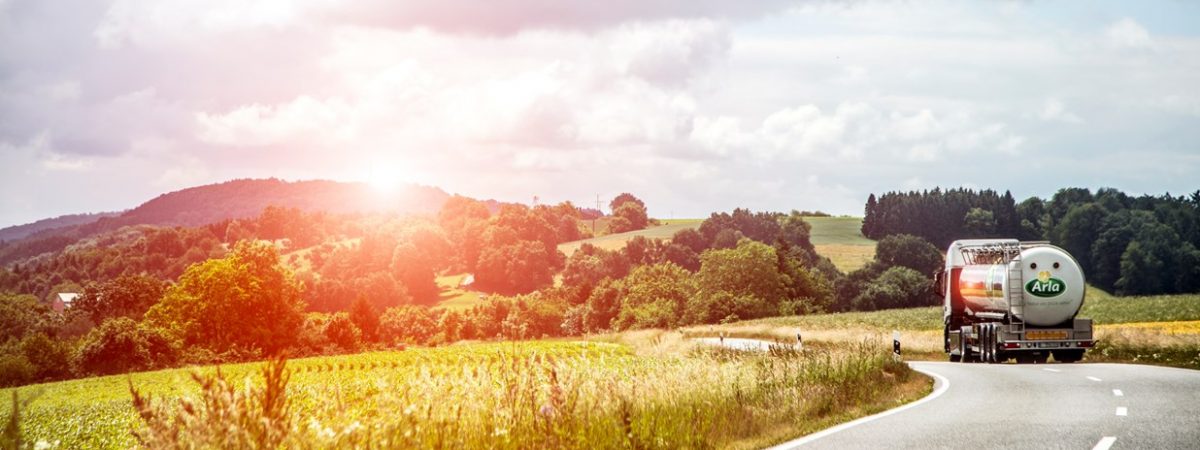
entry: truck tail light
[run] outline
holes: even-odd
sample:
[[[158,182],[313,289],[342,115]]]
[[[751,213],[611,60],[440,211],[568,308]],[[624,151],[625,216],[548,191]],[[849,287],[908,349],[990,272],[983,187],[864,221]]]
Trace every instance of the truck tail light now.
[[[1079,341],[1079,346],[1083,348],[1090,348],[1094,346],[1094,342],[1092,341],[1081,341],[1080,343]]]
[[[1002,345],[1006,349],[1012,349],[1019,348],[1019,343],[1013,342],[1007,342]]]

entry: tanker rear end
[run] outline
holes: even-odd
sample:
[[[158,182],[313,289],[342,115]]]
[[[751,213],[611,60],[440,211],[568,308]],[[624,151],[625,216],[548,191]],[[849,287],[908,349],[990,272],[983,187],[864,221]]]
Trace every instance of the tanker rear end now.
[[[1082,359],[1084,352],[1094,344],[1092,320],[1076,317],[1084,301],[1085,285],[1084,276],[1078,262],[1063,249],[1043,242],[1020,242],[1014,239],[956,240],[947,250],[945,270],[939,275],[944,295],[944,332],[945,350],[951,361],[1003,362],[1011,358],[1021,362],[1046,362],[1049,356],[1060,362],[1074,362]]]

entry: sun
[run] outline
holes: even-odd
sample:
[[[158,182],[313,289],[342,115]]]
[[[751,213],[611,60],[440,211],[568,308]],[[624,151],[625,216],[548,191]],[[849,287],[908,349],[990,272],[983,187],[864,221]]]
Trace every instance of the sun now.
[[[389,164],[377,164],[369,169],[366,179],[368,184],[375,190],[380,193],[389,194],[396,192],[406,181],[406,175],[403,170],[395,165]]]

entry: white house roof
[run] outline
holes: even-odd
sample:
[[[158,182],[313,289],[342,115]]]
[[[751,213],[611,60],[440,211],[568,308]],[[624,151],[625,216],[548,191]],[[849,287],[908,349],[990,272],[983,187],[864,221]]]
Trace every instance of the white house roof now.
[[[69,306],[74,300],[81,295],[78,293],[58,293],[58,297],[60,301]]]

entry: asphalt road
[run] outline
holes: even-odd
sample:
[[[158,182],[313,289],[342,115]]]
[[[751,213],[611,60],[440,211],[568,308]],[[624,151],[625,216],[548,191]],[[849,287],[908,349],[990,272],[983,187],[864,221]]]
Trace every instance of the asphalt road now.
[[[1200,371],[1129,364],[1052,364],[1032,365],[931,362],[911,362],[910,366],[935,378],[935,392],[914,403],[819,432],[779,445],[774,449],[950,449],[1034,449],[1051,448],[1074,449],[1200,449]]]

